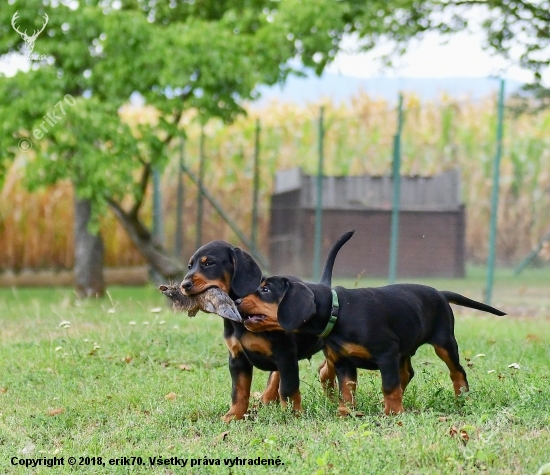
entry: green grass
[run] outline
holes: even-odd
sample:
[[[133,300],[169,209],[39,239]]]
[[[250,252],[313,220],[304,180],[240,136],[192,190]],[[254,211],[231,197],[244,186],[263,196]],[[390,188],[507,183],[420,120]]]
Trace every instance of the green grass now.
[[[534,474],[550,457],[550,299],[548,271],[531,270],[516,279],[499,272],[494,302],[513,314],[509,317],[497,317],[457,308],[456,334],[472,390],[466,399],[456,402],[446,368],[429,347],[423,347],[413,359],[416,374],[404,397],[405,414],[393,417],[383,417],[379,373],[361,370],[359,374],[358,407],[365,417],[343,419],[336,416],[336,403],[324,398],[315,371],[322,358],[317,354],[311,362],[301,362],[301,389],[305,412],[299,419],[277,406],[259,407],[248,420],[225,424],[220,420],[230,404],[230,380],[220,317],[201,314],[193,320],[165,308],[162,296],[153,288],[110,288],[111,300],[77,301],[70,289],[0,289],[0,407],[0,473],[256,473],[427,474],[460,473]],[[10,459],[54,457],[102,457],[107,466],[19,468],[11,465]],[[430,281],[434,286],[466,293],[479,299],[485,275],[473,268],[466,280]],[[279,458],[285,464],[278,467],[224,467],[223,459],[236,458]],[[149,457],[177,457],[190,460],[185,468],[149,466]],[[142,457],[146,466],[108,467],[110,458]],[[267,374],[256,370],[252,390],[260,393],[266,382]],[[202,466],[203,457],[221,460],[222,467]],[[201,460],[201,466],[190,467],[191,459]],[[155,307],[163,307],[157,314],[150,311]],[[518,362],[520,370],[507,367]]]

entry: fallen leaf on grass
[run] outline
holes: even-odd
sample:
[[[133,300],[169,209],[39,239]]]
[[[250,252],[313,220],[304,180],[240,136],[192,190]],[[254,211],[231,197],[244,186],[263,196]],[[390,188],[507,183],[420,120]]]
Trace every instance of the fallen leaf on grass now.
[[[176,400],[177,396],[176,393],[172,392],[171,392],[166,395],[165,394],[165,399],[171,401]]]
[[[131,356],[127,356],[123,358],[122,357],[122,361],[129,364],[130,363],[131,363],[133,359]]]
[[[0,394],[3,394],[7,392],[8,390],[8,388],[0,387]]]
[[[181,364],[180,366],[179,364],[179,369],[183,371],[191,371],[192,369],[192,367],[186,364]]]
[[[520,369],[520,365],[517,363],[510,363],[512,364],[508,365],[508,368],[512,368],[518,370]]]
[[[225,431],[215,437],[215,440],[222,441],[226,440],[227,437],[229,433],[229,431]]]
[[[150,311],[152,313],[159,313],[163,310],[162,309],[161,307],[154,307],[156,308],[151,308]]]
[[[50,416],[55,416],[60,414],[64,412],[64,409],[62,408],[56,408],[58,409],[54,409],[47,412],[46,414]]]
[[[447,421],[447,417],[442,416],[438,418],[439,422],[445,422]]]

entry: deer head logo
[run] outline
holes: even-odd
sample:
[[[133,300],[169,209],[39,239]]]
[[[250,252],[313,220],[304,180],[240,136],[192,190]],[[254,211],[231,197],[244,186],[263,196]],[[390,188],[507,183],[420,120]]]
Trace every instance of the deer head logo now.
[[[15,31],[20,34],[23,40],[27,45],[27,54],[29,58],[33,51],[36,40],[38,36],[45,28],[48,22],[49,18],[47,14],[43,14],[44,22],[40,30],[34,30],[34,33],[31,35],[27,35],[27,29],[23,33],[18,29],[16,25],[16,20],[19,18],[18,11],[16,11],[12,18],[11,24]]]

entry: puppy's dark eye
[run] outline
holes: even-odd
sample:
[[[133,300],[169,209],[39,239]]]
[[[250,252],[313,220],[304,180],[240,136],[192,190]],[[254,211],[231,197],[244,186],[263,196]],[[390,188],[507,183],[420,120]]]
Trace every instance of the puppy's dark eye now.
[[[214,265],[214,263],[210,261],[208,261],[204,263],[204,267],[209,267],[213,265]]]
[[[187,267],[189,269],[191,269],[192,266],[190,262]]]
[[[262,286],[260,291],[263,293],[269,293],[270,291],[270,289],[268,287],[264,286],[263,288]]]

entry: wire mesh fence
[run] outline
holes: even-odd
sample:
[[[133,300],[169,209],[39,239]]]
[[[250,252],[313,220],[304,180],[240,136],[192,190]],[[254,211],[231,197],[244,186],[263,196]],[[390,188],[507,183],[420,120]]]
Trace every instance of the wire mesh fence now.
[[[302,107],[280,104],[272,104],[261,109],[251,109],[250,114],[230,126],[212,120],[204,126],[204,186],[226,213],[225,220],[208,199],[203,204],[201,242],[223,239],[240,245],[242,240],[227,222],[228,217],[251,242],[255,239],[259,254],[268,257],[270,238],[270,202],[276,171],[299,166],[309,176],[317,173],[319,154],[319,104]],[[401,135],[401,174],[407,176],[430,176],[451,169],[459,170],[461,177],[461,196],[466,208],[465,257],[468,262],[484,265],[487,261],[493,166],[496,148],[497,110],[495,97],[474,101],[443,97],[436,103],[421,102],[417,97],[404,95],[404,126]],[[515,116],[510,107],[512,99],[507,99],[504,117],[503,155],[500,170],[496,243],[496,263],[514,267],[539,246],[533,262],[545,265],[545,237],[550,231],[550,111]],[[70,184],[63,184],[31,195],[22,190],[18,169],[13,169],[2,192],[0,243],[0,266],[1,270],[27,268],[72,268],[73,234],[58,224],[72,222],[73,202]],[[324,104],[323,173],[328,176],[390,175],[397,120],[396,105],[360,94],[347,105]],[[197,246],[198,219],[198,188],[188,175],[179,180],[180,159],[190,172],[199,175],[201,126],[186,116],[182,122],[186,137],[183,153],[178,138],[170,150],[170,160],[160,179],[160,207],[162,214],[164,245],[172,252],[186,259]],[[105,216],[101,228],[106,247],[105,261],[107,266],[129,266],[144,263],[112,216]],[[148,225],[153,223],[153,195],[150,189],[143,216]],[[257,119],[262,131],[256,144]],[[259,149],[257,173],[255,178],[255,155]],[[176,235],[178,216],[181,220],[180,236]]]

